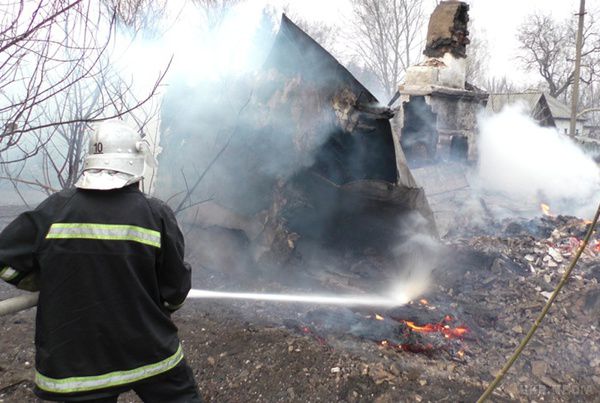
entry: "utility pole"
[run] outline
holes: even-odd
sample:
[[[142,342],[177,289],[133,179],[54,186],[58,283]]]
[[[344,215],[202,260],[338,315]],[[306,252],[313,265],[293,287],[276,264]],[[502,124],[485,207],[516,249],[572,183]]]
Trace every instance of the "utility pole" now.
[[[580,7],[578,17],[578,28],[576,42],[576,52],[573,89],[572,95],[570,125],[570,136],[574,138],[576,130],[576,123],[579,92],[580,70],[580,66],[581,60],[583,28],[585,11],[585,0],[580,0]]]

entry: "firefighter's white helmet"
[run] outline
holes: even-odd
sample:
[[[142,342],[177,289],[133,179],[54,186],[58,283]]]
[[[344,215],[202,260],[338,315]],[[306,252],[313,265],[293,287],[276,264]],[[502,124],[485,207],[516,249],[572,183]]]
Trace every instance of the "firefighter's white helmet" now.
[[[107,121],[99,124],[93,131],[89,140],[88,153],[84,160],[83,173],[75,186],[79,188],[88,189],[106,190],[120,188],[139,181],[143,178],[147,145],[137,131],[121,121]]]

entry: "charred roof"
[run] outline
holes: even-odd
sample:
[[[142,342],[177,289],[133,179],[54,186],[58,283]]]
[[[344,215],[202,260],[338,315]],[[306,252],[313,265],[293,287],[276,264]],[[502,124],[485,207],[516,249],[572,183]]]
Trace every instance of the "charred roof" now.
[[[311,37],[295,24],[283,13],[279,30],[270,53],[264,65],[264,70],[274,69],[283,74],[290,76],[300,75],[305,81],[312,81],[330,88],[342,86],[349,87],[354,93],[359,95],[358,100],[361,104],[379,103],[376,97],[365,87],[342,65],[326,50]]]

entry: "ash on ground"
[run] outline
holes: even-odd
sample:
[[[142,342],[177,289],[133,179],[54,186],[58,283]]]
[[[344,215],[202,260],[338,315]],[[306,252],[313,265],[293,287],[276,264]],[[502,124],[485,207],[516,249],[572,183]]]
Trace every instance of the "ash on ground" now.
[[[261,302],[242,302],[199,300],[188,301],[182,310],[174,315],[189,363],[193,368],[202,394],[207,401],[298,401],[387,402],[410,401],[475,401],[531,326],[579,245],[590,223],[577,218],[560,216],[495,222],[496,236],[471,228],[463,228],[460,234],[448,234],[444,240],[443,258],[433,273],[435,284],[420,300],[406,306],[387,310],[372,310]],[[594,235],[568,283],[531,342],[497,391],[495,401],[592,401],[600,391],[600,285],[599,239]],[[35,309],[0,318],[2,345],[0,352],[0,400],[6,402],[34,402],[33,387]],[[397,332],[398,320],[436,323],[447,314],[469,329],[468,335],[444,344],[443,340],[433,352],[413,351],[391,347],[384,341],[386,334],[366,335],[343,327],[347,315],[372,319],[376,315],[388,322],[383,328]],[[340,293],[361,290],[374,281],[359,274],[383,264],[381,256],[365,253],[359,262],[352,255],[341,256],[354,271],[323,270],[318,278],[305,272],[302,292],[336,290]],[[207,269],[194,259],[194,288],[219,289],[226,283],[255,292],[300,292],[289,279],[299,280],[302,275],[284,276],[289,281],[262,281],[259,275],[250,280],[236,274]],[[19,293],[3,283],[0,288],[2,300]],[[3,225],[20,209],[2,208]],[[119,402],[138,402],[137,397],[129,393],[120,398]],[[334,318],[342,326],[322,325],[323,318]],[[302,266],[289,268],[300,272]]]

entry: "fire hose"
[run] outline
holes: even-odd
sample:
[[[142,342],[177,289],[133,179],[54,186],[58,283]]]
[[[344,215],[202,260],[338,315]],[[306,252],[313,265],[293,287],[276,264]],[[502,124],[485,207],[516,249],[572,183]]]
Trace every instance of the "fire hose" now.
[[[16,313],[23,310],[36,306],[38,301],[39,293],[35,292],[21,295],[1,301],[0,302],[0,316],[2,316]]]
[[[321,297],[290,295],[240,293],[230,293],[200,290],[191,290],[188,298],[218,298],[241,299],[258,299],[276,301],[321,303],[332,304],[396,306],[406,303],[402,298],[374,298],[354,296],[340,297]],[[588,244],[600,215],[600,204],[583,240],[571,262],[545,305],[532,326],[520,344],[476,403],[485,402],[497,387],[531,339],[549,310],[561,290],[569,279],[570,275],[584,250]],[[32,293],[0,301],[0,316],[11,314],[36,306],[38,299],[38,293]]]

